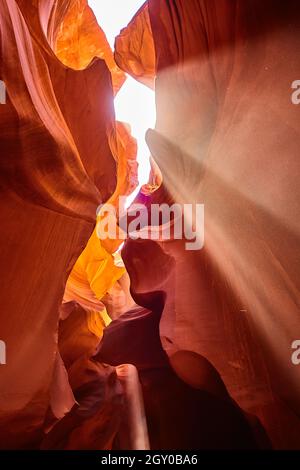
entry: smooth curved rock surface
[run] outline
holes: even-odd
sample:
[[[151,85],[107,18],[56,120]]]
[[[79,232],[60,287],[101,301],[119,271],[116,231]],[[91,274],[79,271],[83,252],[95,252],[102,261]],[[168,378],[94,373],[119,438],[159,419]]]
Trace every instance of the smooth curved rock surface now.
[[[110,146],[112,134],[116,133],[111,75],[106,63],[100,59],[95,59],[87,69],[78,70],[65,66],[56,56],[53,42],[67,11],[75,1],[20,1],[3,0],[0,5],[1,55],[0,77],[6,84],[7,103],[0,106],[1,148],[1,196],[0,209],[3,226],[0,234],[2,306],[0,325],[1,338],[7,344],[7,364],[1,368],[0,383],[0,436],[1,448],[29,448],[38,446],[43,434],[44,422],[50,406],[57,419],[61,418],[73,407],[74,399],[63,364],[59,358],[57,344],[59,312],[68,275],[94,230],[97,206],[107,200],[115,192],[117,177],[117,163]]]
[[[230,393],[242,408],[259,415],[276,448],[299,448],[299,369],[291,363],[291,344],[300,335],[299,312],[299,167],[298,150],[300,142],[299,108],[291,103],[291,84],[300,75],[299,48],[300,15],[297,2],[265,1],[148,0],[148,7],[155,48],[157,121],[156,130],[148,133],[147,140],[152,154],[162,171],[166,188],[176,203],[205,203],[205,249],[200,252],[186,252],[180,240],[159,244],[163,252],[175,260],[172,284],[162,286],[167,300],[160,325],[160,335],[166,351],[170,357],[177,351],[191,350],[207,358],[220,373]],[[154,261],[152,243],[144,241],[138,257],[126,259],[127,271],[133,275],[132,291],[146,294],[161,287],[163,279],[158,270],[159,259]],[[129,70],[124,49],[120,47],[125,70]],[[128,61],[132,57],[128,44]],[[148,266],[146,276],[143,266]]]

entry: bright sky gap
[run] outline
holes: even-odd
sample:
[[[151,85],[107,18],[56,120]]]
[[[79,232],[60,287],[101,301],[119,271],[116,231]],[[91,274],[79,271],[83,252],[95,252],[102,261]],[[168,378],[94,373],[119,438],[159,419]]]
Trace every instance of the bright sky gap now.
[[[116,119],[130,124],[132,131],[132,135],[137,139],[138,144],[139,179],[140,185],[145,184],[148,180],[150,168],[149,159],[150,153],[145,141],[145,134],[148,128],[154,128],[156,116],[155,105],[155,96],[154,92],[130,77],[128,76],[127,80],[115,98],[115,103]],[[115,37],[119,34],[120,30],[127,26],[134,15],[144,2],[144,0],[89,0],[89,4],[93,10],[101,27],[104,31],[112,48],[114,48]]]

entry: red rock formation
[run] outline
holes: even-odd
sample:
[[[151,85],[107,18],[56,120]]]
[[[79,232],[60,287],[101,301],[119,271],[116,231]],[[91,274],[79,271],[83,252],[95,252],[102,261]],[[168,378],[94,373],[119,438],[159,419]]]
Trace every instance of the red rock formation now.
[[[71,0],[58,1],[50,0],[3,0],[0,5],[1,53],[0,79],[4,81],[7,89],[7,103],[0,106],[1,148],[1,218],[3,226],[1,232],[1,262],[2,308],[0,324],[0,335],[7,347],[7,365],[1,366],[0,377],[0,448],[18,448],[38,446],[42,436],[46,414],[61,418],[73,407],[74,398],[57,349],[59,311],[67,278],[77,258],[84,248],[94,228],[97,206],[112,195],[116,186],[116,161],[110,146],[112,135],[116,132],[111,75],[106,63],[100,59],[94,59],[85,70],[76,70],[63,64],[55,54],[54,45],[58,34],[63,43],[61,26],[67,13],[78,3]],[[114,395],[114,384],[108,392]],[[102,33],[98,31],[97,46]]]
[[[116,39],[115,49],[115,59],[119,67],[135,78],[151,88],[154,88],[154,79],[156,70],[154,44],[151,27],[148,7],[148,3],[146,2],[137,13],[127,27],[122,30],[120,34]]]
[[[300,142],[299,121],[299,107],[291,104],[291,84],[300,75],[299,42],[300,15],[297,2],[265,1],[148,0],[148,6],[155,47],[156,69],[157,132],[148,132],[148,144],[163,173],[165,185],[176,203],[205,203],[205,249],[199,252],[186,252],[183,243],[176,241],[160,244],[164,252],[175,260],[173,279],[168,281],[156,270],[152,269],[153,254],[145,240],[139,256],[125,260],[132,279],[133,294],[163,290],[166,294],[166,302],[160,325],[160,333],[164,348],[171,358],[177,351],[188,350],[208,358],[220,373],[229,391],[241,407],[258,415],[264,424],[276,447],[299,448],[299,369],[291,363],[291,343],[300,336],[300,325],[298,317],[299,267],[298,249],[299,227],[299,160],[297,155]],[[134,70],[131,49],[137,50],[136,37],[143,37],[141,21],[135,20],[116,42],[118,63],[127,71]],[[195,383],[197,367],[193,361],[183,360],[173,364],[178,373],[191,383]],[[147,277],[142,267],[147,264]],[[139,45],[147,51],[147,44]],[[138,31],[131,32],[135,24]],[[127,50],[123,39],[127,39]]]
[[[158,383],[162,384],[164,404],[168,405],[168,388],[177,387],[183,404],[189,396],[198,396],[200,412],[205,394],[223,399],[227,390],[241,408],[260,417],[276,448],[299,448],[299,369],[291,363],[291,343],[300,337],[298,314],[299,268],[298,246],[299,230],[299,108],[291,103],[291,83],[300,77],[300,13],[296,0],[285,2],[275,0],[149,0],[116,41],[116,61],[120,67],[148,86],[155,87],[158,114],[156,130],[148,132],[148,145],[161,170],[164,183],[157,192],[152,192],[162,182],[158,171],[138,199],[149,206],[153,202],[205,203],[205,248],[199,252],[185,251],[185,240],[127,242],[123,253],[131,280],[131,290],[134,300],[143,307],[138,313],[155,323],[148,338],[170,374],[167,381],[159,374],[144,385],[148,411],[154,419],[153,434],[163,424],[162,436],[152,445],[174,442],[169,417],[175,410],[171,402],[165,417],[152,396]],[[124,321],[124,350],[114,365],[106,367],[90,357],[103,333],[99,313],[102,295],[121,274],[114,264],[101,280],[98,275],[103,263],[113,264],[112,256],[121,240],[102,243],[94,259],[90,247],[98,242],[95,237],[96,207],[107,200],[116,205],[121,194],[128,194],[136,185],[135,144],[124,127],[115,123],[113,97],[124,79],[85,0],[3,0],[0,4],[1,61],[0,78],[6,85],[7,103],[0,106],[1,150],[1,301],[0,337],[7,345],[7,364],[0,369],[0,448],[20,448],[48,448],[110,448],[117,433],[122,409],[122,392],[113,366],[125,357],[134,363],[144,341],[131,351],[129,315],[113,325],[107,337]],[[178,419],[186,428],[184,445],[193,447],[197,425],[188,427],[182,412]],[[70,311],[60,319],[60,346],[67,372],[58,351],[59,314],[69,306]],[[148,367],[155,366],[156,355],[149,349],[144,356]],[[78,260],[69,280],[73,294],[67,298],[66,280]],[[65,291],[65,300],[82,300],[81,304],[61,305]],[[202,446],[209,447],[215,443],[203,433]],[[216,445],[222,446],[222,432]],[[159,333],[164,350],[160,349]]]
[[[58,57],[64,64],[77,70],[85,69],[92,61],[96,57],[102,58],[106,63],[110,70],[112,77],[114,92],[117,93],[125,81],[125,75],[117,66],[111,49],[104,33],[98,24],[94,14],[86,0],[79,0],[70,2],[56,35],[52,36],[52,43]]]

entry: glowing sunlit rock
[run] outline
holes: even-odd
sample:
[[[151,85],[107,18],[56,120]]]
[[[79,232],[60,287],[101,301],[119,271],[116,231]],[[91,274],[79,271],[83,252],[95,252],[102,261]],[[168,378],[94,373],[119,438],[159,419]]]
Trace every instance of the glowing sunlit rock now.
[[[147,1],[137,13],[127,27],[122,30],[119,36],[117,36],[115,46],[115,59],[119,67],[135,78],[151,88],[154,88],[154,83],[156,72],[155,56],[154,45],[151,27]]]
[[[63,21],[60,26],[55,39],[55,51],[60,60],[67,66],[80,70],[86,68],[92,61],[96,57],[103,59],[107,64],[112,75],[114,91],[116,94],[125,80],[125,75],[117,66],[114,60],[113,54],[105,35],[97,22],[93,12],[88,5],[87,0],[77,0],[71,2]]]

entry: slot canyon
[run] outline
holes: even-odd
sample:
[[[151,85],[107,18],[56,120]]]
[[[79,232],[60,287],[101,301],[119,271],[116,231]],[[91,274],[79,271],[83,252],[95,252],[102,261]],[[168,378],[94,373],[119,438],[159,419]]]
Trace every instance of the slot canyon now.
[[[1,280],[0,347],[0,449],[52,450],[251,449],[300,450],[300,324],[299,307],[300,157],[300,9],[298,0],[175,0],[119,1],[120,7],[129,14],[111,40],[105,26],[103,0],[0,0],[0,148]],[[117,109],[127,85],[134,90],[121,109],[141,116],[131,123]],[[112,24],[117,13],[118,1],[107,13]],[[137,220],[139,209],[145,215]]]

